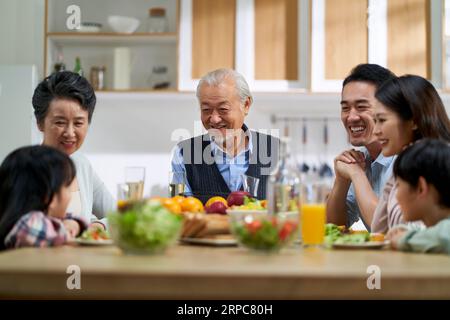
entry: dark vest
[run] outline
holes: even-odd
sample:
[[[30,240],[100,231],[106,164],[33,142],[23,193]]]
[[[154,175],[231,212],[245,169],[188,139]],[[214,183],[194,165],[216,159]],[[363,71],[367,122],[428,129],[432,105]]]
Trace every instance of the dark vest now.
[[[183,157],[186,170],[187,179],[193,193],[193,196],[205,203],[213,196],[221,196],[226,199],[231,192],[228,186],[224,180],[215,162],[211,149],[209,135],[206,134],[183,141],[179,143]],[[266,187],[268,178],[271,171],[275,168],[278,158],[279,139],[272,136],[252,131],[252,135],[253,152],[246,152],[246,159],[249,159],[249,166],[246,172],[246,175],[259,178],[259,183],[257,199],[266,199]],[[243,125],[244,131],[249,130]]]

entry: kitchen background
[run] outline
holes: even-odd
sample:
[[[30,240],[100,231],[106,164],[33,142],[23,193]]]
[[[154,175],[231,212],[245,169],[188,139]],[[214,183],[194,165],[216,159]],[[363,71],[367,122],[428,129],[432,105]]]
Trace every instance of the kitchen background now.
[[[35,128],[31,108],[31,98],[34,87],[45,75],[50,74],[57,60],[63,60],[68,70],[75,69],[75,58],[79,55],[86,77],[90,78],[91,67],[106,65],[104,88],[97,92],[98,101],[92,125],[82,150],[113,194],[117,183],[122,181],[125,166],[145,166],[147,171],[145,194],[166,195],[172,148],[179,140],[200,133],[199,111],[194,90],[198,76],[211,69],[219,59],[241,71],[246,77],[254,94],[254,101],[247,123],[251,128],[264,130],[288,128],[293,140],[292,150],[300,163],[306,162],[312,167],[327,162],[331,167],[334,156],[349,146],[340,119],[340,87],[343,77],[357,61],[382,63],[400,74],[408,72],[426,75],[440,90],[446,106],[450,110],[450,96],[446,93],[447,39],[442,23],[445,19],[445,1],[435,0],[319,0],[279,1],[257,0],[217,1],[191,0],[170,1],[140,0],[127,1],[117,0],[76,1],[54,0],[0,0],[0,161],[13,149],[22,145],[40,142],[40,135]],[[427,5],[424,32],[414,31],[415,40],[404,47],[397,64],[389,44],[400,42],[391,36],[393,23],[386,22],[395,5],[402,5],[413,13],[396,25],[419,24],[420,14],[411,9]],[[334,21],[330,15],[348,14],[338,10],[343,6],[350,15],[361,9],[367,16],[359,28],[347,19],[345,24],[334,24],[334,29],[345,30],[347,23],[352,28],[348,33],[333,35],[349,48],[343,52],[339,41],[332,41],[333,33],[327,29],[326,21]],[[139,19],[139,26],[130,34],[113,35],[114,30],[107,18],[112,15],[130,16]],[[102,24],[82,24],[83,30],[67,33],[66,21],[69,14],[64,11],[70,3],[81,6],[82,21]],[[166,27],[162,30],[151,30],[150,8],[165,7]],[[162,90],[153,90],[152,69],[162,65],[168,69],[158,69],[171,84]],[[421,62],[416,64],[408,58],[422,34],[426,46]],[[225,27],[229,20],[207,20],[216,14],[231,12],[226,5],[233,1],[231,29]],[[355,40],[360,28],[366,50],[361,52],[344,42]],[[231,55],[224,50],[215,53],[216,43],[231,40]],[[272,56],[265,46],[271,41],[285,41]],[[287,23],[279,25],[271,12],[283,10]],[[278,60],[279,51],[286,56],[286,64],[271,66],[269,61]],[[287,36],[282,39],[271,37],[271,30],[284,30]],[[248,23],[263,19],[270,29]],[[294,18],[286,12],[293,4],[298,15]],[[206,32],[198,32],[209,21],[213,24]],[[293,18],[299,27],[287,32]],[[124,71],[116,64],[121,61],[129,62]],[[328,131],[328,145],[324,143],[325,123]],[[161,11],[152,11],[157,20],[162,16]],[[287,56],[292,50],[297,54],[294,58]],[[307,136],[305,144],[302,137],[306,128]],[[366,60],[358,60],[358,54],[365,56]],[[324,47],[325,40],[332,45]]]

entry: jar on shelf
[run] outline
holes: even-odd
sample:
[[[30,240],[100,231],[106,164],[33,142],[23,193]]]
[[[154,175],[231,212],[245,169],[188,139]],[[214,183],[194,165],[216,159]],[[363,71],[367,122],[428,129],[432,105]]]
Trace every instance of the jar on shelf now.
[[[151,88],[154,89],[164,89],[169,88],[170,84],[169,78],[168,75],[168,68],[165,66],[154,66],[152,70],[152,72],[149,78],[149,83]]]
[[[166,15],[166,8],[156,7],[154,8],[149,9],[148,26],[148,32],[155,33],[160,33],[167,32],[168,30],[168,21]]]
[[[94,90],[104,90],[105,88],[105,75],[106,67],[104,66],[92,66],[90,72],[90,82]]]

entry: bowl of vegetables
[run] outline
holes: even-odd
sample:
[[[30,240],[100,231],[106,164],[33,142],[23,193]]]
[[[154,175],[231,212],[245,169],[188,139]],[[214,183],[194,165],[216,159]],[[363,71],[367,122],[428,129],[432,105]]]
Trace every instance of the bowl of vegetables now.
[[[236,212],[229,210],[231,230],[240,245],[258,252],[265,252],[270,253],[277,252],[284,247],[292,243],[297,236],[298,230],[298,215],[284,214],[280,214],[274,215],[270,214],[266,211],[257,210],[244,212],[240,211]]]
[[[133,203],[126,206],[122,206],[120,211],[115,212],[108,214],[108,220],[111,237],[114,241],[125,253],[134,254],[147,254],[162,253],[170,246],[175,244],[180,234],[183,220],[182,216],[170,212],[159,201],[153,200]]]

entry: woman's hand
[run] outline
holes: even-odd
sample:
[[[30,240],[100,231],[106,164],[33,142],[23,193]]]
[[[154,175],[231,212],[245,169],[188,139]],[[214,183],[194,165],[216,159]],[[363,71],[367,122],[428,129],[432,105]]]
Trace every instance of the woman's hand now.
[[[75,220],[71,219],[65,219],[64,218],[63,223],[66,229],[70,239],[74,238],[78,236],[80,232],[80,227],[79,223]]]

